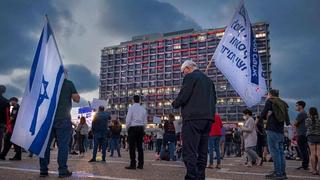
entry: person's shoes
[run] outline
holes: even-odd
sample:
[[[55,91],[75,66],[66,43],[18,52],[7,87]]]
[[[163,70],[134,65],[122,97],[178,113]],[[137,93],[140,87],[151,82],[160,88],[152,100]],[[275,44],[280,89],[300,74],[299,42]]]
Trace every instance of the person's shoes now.
[[[121,157],[121,155],[118,155],[118,157]]]
[[[217,169],[221,169],[221,165],[219,164],[217,164],[215,168]]]
[[[300,170],[302,169],[305,170],[310,170],[308,169],[310,168],[301,166],[295,169]]]
[[[78,153],[74,151],[69,154],[73,155],[78,155]]]
[[[105,164],[106,160],[107,159],[102,159],[102,163],[103,161]]]
[[[49,176],[48,172],[40,172],[40,177],[48,177]]]
[[[9,158],[9,160],[14,161],[20,161],[21,159],[22,158],[14,157],[13,158]]]
[[[139,165],[138,167],[137,165],[137,169],[143,169],[143,165]]]
[[[128,166],[124,168],[130,170],[135,170],[137,168],[134,166]]]
[[[265,176],[266,180],[267,179],[282,180],[287,179],[286,173],[285,173],[282,175],[278,175],[274,172],[273,172],[270,174]]]
[[[64,174],[59,174],[59,178],[66,178],[72,176],[72,172],[69,171],[69,170]]]
[[[258,159],[257,159],[256,163],[258,166],[262,166],[263,162],[261,158],[260,158]]]
[[[92,159],[87,162],[96,162],[96,159]]]
[[[213,165],[211,164],[207,166],[207,168],[212,169],[213,169]]]
[[[272,172],[272,173],[265,176],[266,179],[272,179],[276,177],[276,176],[275,172]]]

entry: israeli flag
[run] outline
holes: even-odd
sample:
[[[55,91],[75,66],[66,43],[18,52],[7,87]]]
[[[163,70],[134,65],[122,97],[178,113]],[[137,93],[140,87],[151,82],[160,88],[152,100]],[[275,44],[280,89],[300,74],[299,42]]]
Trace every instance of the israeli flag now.
[[[232,86],[241,97],[248,107],[251,107],[259,103],[261,99],[267,92],[266,83],[262,70],[262,66],[258,52],[256,40],[252,30],[251,23],[247,11],[244,6],[244,2],[242,0],[236,12],[233,17],[232,21],[226,29],[222,38],[212,58],[215,62],[216,67],[219,69],[228,80]]]
[[[11,140],[12,142],[37,155],[40,157],[44,157],[45,152],[49,138],[58,102],[60,93],[64,79],[64,68],[53,33],[48,21],[47,19],[40,38],[32,65],[28,83],[25,90],[21,104]]]

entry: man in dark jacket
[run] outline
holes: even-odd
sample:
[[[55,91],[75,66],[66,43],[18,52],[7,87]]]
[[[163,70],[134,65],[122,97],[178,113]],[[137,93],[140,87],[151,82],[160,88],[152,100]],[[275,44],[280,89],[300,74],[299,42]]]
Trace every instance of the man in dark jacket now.
[[[9,106],[10,108],[9,102],[3,95],[6,91],[6,87],[4,85],[0,85],[0,152],[2,148],[2,142],[4,134],[5,126],[6,123],[9,118]]]
[[[215,87],[213,81],[200,71],[199,71],[195,62],[188,60],[181,65],[181,71],[185,75],[182,86],[178,96],[171,105],[175,108],[181,108],[183,122],[182,129],[183,153],[183,158],[187,169],[187,173],[184,179],[205,179],[205,170],[207,162],[208,138],[212,121],[212,117],[214,117],[215,112],[216,96]]]
[[[6,124],[6,133],[4,139],[4,147],[0,155],[0,159],[3,160],[5,160],[5,158],[11,148],[12,144],[12,142],[10,141],[13,131],[18,113],[19,109],[18,99],[16,97],[12,97],[11,99],[10,97],[10,104],[12,107],[10,114],[10,117]],[[9,160],[21,160],[21,147],[17,145],[14,144],[15,155],[13,158],[9,158]]]
[[[274,172],[266,176],[266,178],[271,179],[286,179],[285,165],[284,146],[284,123],[289,126],[290,122],[288,112],[288,105],[284,101],[279,98],[279,90],[271,89],[268,94],[264,109],[261,113],[261,119],[267,119],[267,124],[266,128],[267,132],[267,137],[268,145],[272,158],[274,162]],[[283,112],[281,117],[284,118],[279,118],[278,112]]]
[[[96,162],[96,157],[98,146],[99,145],[101,145],[102,149],[102,161],[105,162],[106,160],[106,151],[107,141],[108,125],[108,121],[111,119],[110,114],[104,111],[104,107],[102,106],[100,106],[98,110],[98,112],[95,116],[92,123],[92,130],[94,139],[94,143],[93,154],[92,159],[88,161],[91,162]]]

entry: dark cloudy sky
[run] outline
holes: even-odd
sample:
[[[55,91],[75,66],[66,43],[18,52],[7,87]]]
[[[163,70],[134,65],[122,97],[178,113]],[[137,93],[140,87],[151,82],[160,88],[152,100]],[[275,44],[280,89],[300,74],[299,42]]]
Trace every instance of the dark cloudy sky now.
[[[1,0],[0,5],[0,63],[0,84],[5,84],[8,89],[7,97],[14,96],[22,96],[36,47],[44,22],[44,15],[48,13],[64,63],[69,69],[70,77],[76,85],[81,95],[85,99],[82,103],[98,96],[100,56],[100,51],[103,47],[118,44],[123,41],[129,40],[132,36],[142,34],[157,32],[167,32],[189,28],[214,28],[227,26],[239,2],[235,0],[158,0],[87,0],[50,0],[46,1],[38,0]],[[320,108],[320,60],[319,56],[320,32],[320,1],[316,0],[303,1],[299,0],[244,0],[252,22],[265,21],[270,24],[270,34],[273,88],[280,89],[281,96],[290,103],[292,115],[294,110],[294,102],[299,99],[305,100],[309,106],[315,106]]]

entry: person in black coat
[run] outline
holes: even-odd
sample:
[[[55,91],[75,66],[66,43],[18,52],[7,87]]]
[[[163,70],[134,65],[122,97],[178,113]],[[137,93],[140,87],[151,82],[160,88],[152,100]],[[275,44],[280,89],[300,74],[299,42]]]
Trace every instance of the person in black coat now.
[[[9,107],[10,107],[8,99],[6,99],[3,95],[6,91],[6,87],[4,85],[0,85],[0,153],[2,149],[2,140],[3,140],[6,122],[9,121],[6,119],[9,119]]]
[[[183,159],[187,168],[187,173],[184,179],[205,179],[205,170],[207,162],[208,138],[213,117],[215,113],[216,97],[215,87],[213,81],[198,69],[197,64],[189,59],[182,64],[181,69],[185,77],[184,76],[182,87],[177,98],[173,101],[172,106],[175,108],[181,108],[182,117],[183,121],[182,130],[183,152]]]

